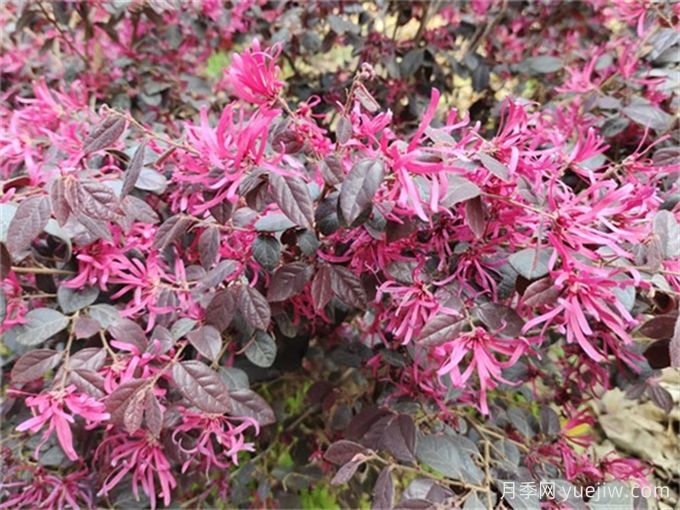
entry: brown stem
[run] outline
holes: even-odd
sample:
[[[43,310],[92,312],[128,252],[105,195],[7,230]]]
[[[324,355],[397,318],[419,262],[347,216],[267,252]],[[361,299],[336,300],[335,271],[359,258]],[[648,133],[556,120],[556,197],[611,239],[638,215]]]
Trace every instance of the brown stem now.
[[[11,270],[16,273],[35,274],[48,274],[65,275],[69,275],[76,274],[72,271],[68,270],[63,270],[51,268],[31,267],[26,267],[12,266]]]

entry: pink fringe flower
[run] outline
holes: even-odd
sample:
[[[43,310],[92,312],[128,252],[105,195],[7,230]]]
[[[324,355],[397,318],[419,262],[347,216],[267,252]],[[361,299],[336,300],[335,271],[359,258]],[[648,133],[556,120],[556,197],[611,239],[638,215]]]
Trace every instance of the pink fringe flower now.
[[[257,105],[268,104],[275,100],[285,83],[279,79],[280,69],[276,64],[276,60],[282,49],[277,45],[265,51],[260,49],[259,41],[255,39],[252,44],[252,48],[246,50],[241,54],[234,54],[231,65],[225,78],[232,86],[233,93],[242,100]]]
[[[182,473],[186,472],[189,467],[196,458],[200,456],[206,465],[206,471],[212,466],[224,469],[228,468],[231,464],[238,465],[238,453],[242,451],[254,451],[254,444],[245,442],[243,432],[251,426],[255,428],[255,434],[259,434],[259,424],[253,419],[246,417],[236,417],[204,413],[191,410],[183,410],[182,415],[183,422],[176,427],[171,438],[180,450],[189,456],[182,466]],[[215,448],[215,444],[219,445],[219,452]],[[186,446],[185,437],[190,444]]]
[[[172,474],[171,465],[156,438],[143,431],[138,431],[132,436],[122,433],[115,434],[105,439],[97,450],[96,457],[102,447],[107,450],[106,455],[109,465],[113,468],[103,484],[97,495],[107,495],[128,473],[132,473],[132,488],[135,498],[139,500],[139,484],[150,500],[151,508],[155,510],[157,502],[157,495],[162,496],[164,505],[169,505],[171,501],[171,490],[175,488],[177,484]],[[157,492],[155,477],[160,485],[160,493]]]
[[[35,416],[23,422],[16,429],[20,432],[29,431],[35,433],[41,430],[45,424],[49,425],[43,436],[43,440],[36,449],[35,456],[37,457],[40,448],[48,439],[52,431],[56,431],[57,437],[61,446],[68,458],[75,461],[79,458],[73,447],[72,434],[69,424],[75,422],[74,415],[78,415],[86,419],[86,428],[91,429],[98,423],[109,419],[110,415],[106,412],[105,405],[85,394],[77,393],[74,384],[62,389],[40,394],[26,398],[26,402]]]

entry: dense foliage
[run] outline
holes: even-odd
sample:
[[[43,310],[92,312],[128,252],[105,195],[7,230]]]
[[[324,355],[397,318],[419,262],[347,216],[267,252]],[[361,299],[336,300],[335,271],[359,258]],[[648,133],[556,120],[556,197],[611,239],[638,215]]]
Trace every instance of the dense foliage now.
[[[679,5],[646,0],[417,2],[156,0],[57,2],[11,0],[3,3],[0,126],[0,232],[3,395],[1,508],[235,508],[510,508],[553,508],[605,508],[602,497],[574,489],[649,485],[651,466],[620,454],[594,455],[597,430],[592,405],[606,389],[621,387],[630,399],[650,399],[670,413],[673,397],[658,384],[659,368],[680,365],[680,262],[678,110]],[[506,493],[506,483],[552,482],[555,494]]]

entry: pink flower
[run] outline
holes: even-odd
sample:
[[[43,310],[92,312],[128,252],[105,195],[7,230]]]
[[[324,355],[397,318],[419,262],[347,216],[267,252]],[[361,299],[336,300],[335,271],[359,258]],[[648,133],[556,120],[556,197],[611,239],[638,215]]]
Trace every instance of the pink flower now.
[[[647,487],[651,486],[647,478],[650,472],[650,468],[640,461],[633,458],[622,458],[615,455],[613,450],[600,461],[600,469],[615,480],[633,480],[642,486]]]
[[[180,450],[191,457],[183,463],[182,472],[186,472],[190,465],[198,456],[205,462],[207,471],[212,465],[224,469],[228,468],[231,464],[238,465],[238,453],[242,451],[254,451],[254,444],[246,442],[243,434],[246,429],[253,426],[257,435],[259,431],[259,424],[253,419],[246,417],[228,417],[223,415],[209,414],[183,409],[182,414],[183,422],[176,427],[172,436],[173,440]],[[215,445],[219,445],[218,450],[215,449]]]
[[[388,307],[383,314],[386,321],[385,329],[395,335],[404,344],[408,344],[415,333],[421,329],[438,311],[453,314],[455,310],[444,309],[439,303],[432,292],[428,289],[426,284],[418,282],[410,286],[401,285],[392,280],[388,280],[377,289],[376,302],[380,302],[384,296],[389,296],[392,306]]]
[[[232,85],[233,93],[243,100],[253,104],[260,105],[270,103],[275,100],[285,83],[279,79],[280,70],[275,62],[281,51],[280,46],[276,45],[268,50],[262,51],[258,40],[254,39],[251,49],[246,50],[241,54],[234,54],[231,65],[227,73],[226,80]]]
[[[106,479],[97,496],[107,495],[128,473],[132,473],[132,489],[136,499],[139,500],[139,483],[149,498],[152,510],[156,508],[156,500],[157,494],[155,477],[159,482],[164,504],[169,505],[171,501],[171,490],[177,486],[176,481],[172,474],[171,465],[156,438],[140,430],[130,437],[125,433],[119,433],[106,438],[97,450],[96,457],[102,447],[106,450],[106,457],[109,464],[113,469]]]
[[[105,410],[105,406],[88,395],[76,392],[76,387],[71,385],[63,389],[37,395],[26,398],[26,402],[35,416],[23,422],[17,428],[18,432],[30,431],[35,433],[42,429],[44,425],[48,423],[48,427],[43,436],[43,440],[36,449],[36,458],[41,446],[47,441],[53,430],[55,429],[60,445],[70,460],[78,460],[78,455],[73,448],[72,435],[69,423],[74,423],[74,415],[79,415],[86,420],[86,428],[91,429],[95,424],[109,419],[110,415]]]
[[[496,337],[481,328],[476,328],[472,331],[462,334],[458,337],[436,348],[435,355],[444,362],[436,373],[440,376],[449,375],[452,383],[455,387],[464,387],[467,381],[476,373],[480,383],[480,409],[486,415],[489,411],[486,395],[488,390],[495,388],[498,382],[514,384],[502,377],[502,369],[513,366],[522,354],[526,352],[529,347],[525,339],[505,339]]]
[[[69,508],[76,510],[93,507],[92,493],[88,481],[88,470],[82,470],[64,475],[53,474],[41,466],[21,465],[6,471],[0,484],[0,491],[3,495],[4,500],[0,505],[0,510],[25,508],[30,509],[38,508],[51,510]]]
[[[598,338],[589,320],[602,325],[624,344],[633,343],[627,329],[636,322],[623,305],[614,290],[622,287],[621,283],[612,279],[613,275],[597,274],[593,270],[589,275],[584,268],[556,271],[555,284],[557,288],[563,289],[555,307],[543,314],[529,320],[524,327],[525,332],[539,324],[544,323],[543,331],[556,319],[561,318],[562,331],[566,333],[566,343],[576,342],[590,358],[597,362],[605,360],[605,354],[596,344]],[[610,341],[607,345],[612,349],[619,347]]]

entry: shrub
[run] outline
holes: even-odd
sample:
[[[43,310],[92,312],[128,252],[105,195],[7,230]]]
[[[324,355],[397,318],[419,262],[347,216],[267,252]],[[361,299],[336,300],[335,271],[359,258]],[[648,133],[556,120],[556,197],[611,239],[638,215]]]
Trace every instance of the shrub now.
[[[566,509],[565,491],[616,482],[648,483],[649,466],[634,457],[594,456],[596,418],[590,407],[606,389],[623,388],[630,398],[650,398],[669,413],[673,397],[657,383],[659,368],[680,364],[677,297],[680,292],[679,162],[676,123],[677,6],[638,1],[413,3],[206,1],[177,4],[162,1],[6,3],[0,136],[3,371],[6,377],[2,448],[4,470],[0,508],[71,507],[323,507],[426,508],[441,505],[470,508],[543,506]],[[559,489],[553,496],[519,491],[520,484],[549,482]],[[518,494],[507,493],[507,483],[518,483]]]

